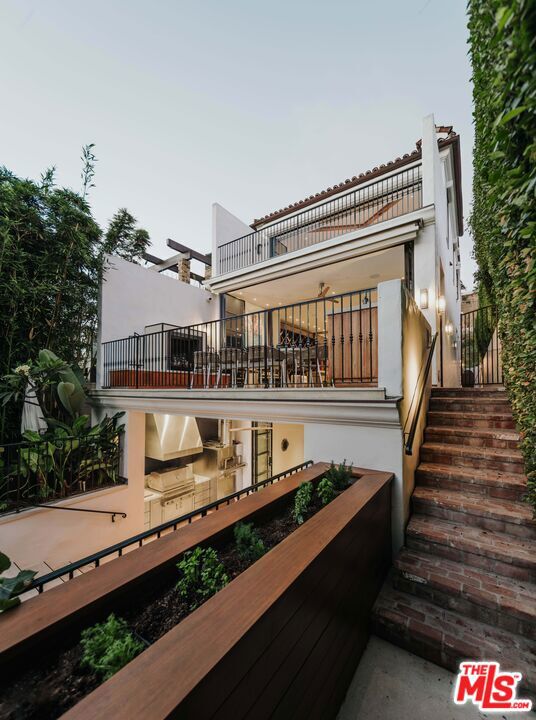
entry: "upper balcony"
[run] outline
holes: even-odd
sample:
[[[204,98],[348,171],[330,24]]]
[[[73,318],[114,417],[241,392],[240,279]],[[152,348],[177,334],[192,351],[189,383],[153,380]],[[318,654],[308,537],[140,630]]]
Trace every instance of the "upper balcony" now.
[[[220,245],[217,252],[217,275],[221,276],[248,268],[268,260],[301,250],[335,238],[344,236],[423,208],[422,171],[420,163],[398,172],[388,175],[333,198],[263,227],[253,232]]]

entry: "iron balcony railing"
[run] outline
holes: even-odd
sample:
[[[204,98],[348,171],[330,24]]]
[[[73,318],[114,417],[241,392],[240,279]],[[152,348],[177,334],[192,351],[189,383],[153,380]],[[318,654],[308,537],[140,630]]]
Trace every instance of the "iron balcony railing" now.
[[[244,236],[221,245],[218,249],[218,274],[222,275],[355,231],[422,208],[422,178],[421,165],[410,168],[318,205]]]
[[[377,289],[366,289],[258,311],[185,327],[177,327],[107,342],[102,347],[103,387],[164,388],[233,388],[314,387],[376,384],[378,368],[377,329]]]
[[[308,460],[287,470],[258,483],[253,484],[184,515],[180,516],[113,545],[91,555],[35,578],[26,592],[37,590],[40,594],[51,583],[56,584],[59,579],[66,581],[72,579],[77,572],[84,571],[91,567],[96,568],[100,566],[102,560],[122,556],[125,552],[144,545],[164,535],[214,512],[277,482],[313,465],[313,460]]]
[[[0,514],[38,506],[79,494],[127,482],[120,475],[121,433],[117,431],[105,436],[70,436],[0,445]],[[123,514],[119,512],[112,512],[106,514]]]

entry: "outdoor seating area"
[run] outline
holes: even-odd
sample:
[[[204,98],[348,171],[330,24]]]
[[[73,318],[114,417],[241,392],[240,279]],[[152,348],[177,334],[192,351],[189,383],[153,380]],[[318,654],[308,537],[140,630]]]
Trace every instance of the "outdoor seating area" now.
[[[102,349],[105,387],[212,389],[374,386],[377,382],[378,366],[376,289],[367,289],[217,320],[188,327],[175,327],[104,343]]]

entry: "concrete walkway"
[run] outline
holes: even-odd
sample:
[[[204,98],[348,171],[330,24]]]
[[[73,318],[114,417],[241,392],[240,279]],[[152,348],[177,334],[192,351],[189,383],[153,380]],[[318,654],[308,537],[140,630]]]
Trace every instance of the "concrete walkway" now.
[[[338,720],[536,720],[536,713],[481,713],[473,705],[457,706],[451,700],[454,687],[455,677],[452,673],[376,637],[372,636],[358,667],[338,716]]]

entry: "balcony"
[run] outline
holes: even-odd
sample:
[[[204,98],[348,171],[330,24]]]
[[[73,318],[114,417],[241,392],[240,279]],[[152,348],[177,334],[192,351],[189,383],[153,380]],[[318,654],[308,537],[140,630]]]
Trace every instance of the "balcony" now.
[[[218,249],[218,275],[225,275],[295,251],[410,213],[422,207],[422,167],[418,165],[332,199],[222,245]]]
[[[377,288],[370,288],[249,313],[185,327],[164,327],[159,331],[106,342],[102,346],[103,388],[174,388],[191,389],[345,387],[376,386],[378,377]]]

